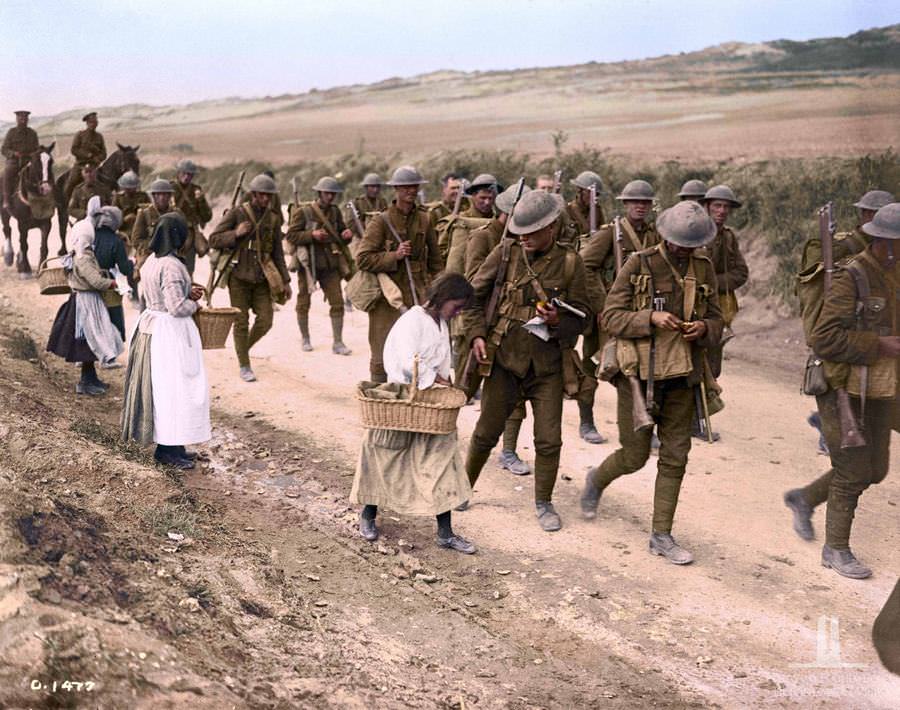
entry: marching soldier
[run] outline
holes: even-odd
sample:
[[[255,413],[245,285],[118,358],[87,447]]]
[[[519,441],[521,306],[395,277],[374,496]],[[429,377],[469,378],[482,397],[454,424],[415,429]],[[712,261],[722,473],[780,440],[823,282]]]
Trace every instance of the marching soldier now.
[[[284,222],[284,217],[280,195],[277,191],[272,197],[269,208],[276,216],[280,218],[279,231]],[[245,191],[240,201],[248,203],[252,201],[252,195],[249,191]],[[273,180],[275,180],[275,175],[273,171],[269,170],[266,170],[261,173]]]
[[[103,135],[97,131],[99,120],[96,112],[91,112],[82,117],[87,127],[75,134],[71,147],[71,152],[75,159],[75,164],[69,171],[67,183],[65,187],[65,195],[66,201],[70,199],[75,188],[83,181],[83,169],[88,163],[98,167],[107,157],[107,152]]]
[[[897,427],[897,392],[900,333],[898,329],[898,274],[897,260],[900,255],[900,203],[891,203],[881,208],[861,229],[872,240],[868,247],[836,270],[831,289],[824,297],[820,312],[810,332],[811,345],[815,353],[825,361],[826,393],[817,396],[817,405],[831,458],[832,470],[806,487],[787,492],[784,500],[794,513],[794,528],[803,539],[813,539],[811,518],[814,507],[826,500],[826,541],[822,550],[822,564],[845,577],[864,580],[873,572],[856,559],[849,545],[852,523],[859,498],[869,486],[881,482],[888,473],[891,429]],[[856,420],[864,439],[863,445],[842,447],[842,415]],[[840,390],[847,393],[849,401],[849,413],[840,408]]]
[[[151,183],[149,190],[150,196],[150,204],[139,209],[135,218],[129,242],[135,261],[134,281],[138,281],[140,277],[140,268],[151,252],[149,246],[157,224],[162,215],[174,210],[171,203],[173,191],[170,181],[162,179],[157,179]]]
[[[122,223],[119,230],[120,234],[125,235],[125,241],[128,242],[140,209],[149,205],[151,200],[148,194],[140,189],[140,178],[134,171],[127,171],[118,179],[117,184],[120,189],[113,196],[112,204],[120,209],[122,213]]]
[[[205,256],[209,249],[209,244],[201,229],[212,219],[212,210],[201,187],[193,182],[197,170],[196,166],[191,160],[183,159],[176,165],[176,179],[172,181],[174,207],[186,217],[189,229],[188,238],[179,253],[184,261],[189,273],[193,274],[196,258]]]
[[[509,417],[523,397],[531,402],[534,418],[535,442],[535,501],[537,518],[542,529],[549,532],[561,529],[561,521],[552,504],[552,494],[557,475],[562,442],[561,427],[563,392],[573,384],[571,350],[590,315],[583,263],[575,252],[555,244],[556,221],[564,206],[560,196],[535,190],[524,196],[514,209],[508,230],[519,238],[505,240],[490,253],[473,278],[474,306],[466,312],[467,335],[484,380],[481,412],[469,445],[466,468],[470,483],[474,486]],[[496,323],[487,321],[486,308],[499,275],[503,281]],[[525,328],[525,323],[538,316],[545,321],[547,341]]]
[[[740,207],[742,203],[738,201],[730,187],[726,185],[718,185],[709,189],[703,199],[703,203],[717,227],[716,237],[707,248],[707,252],[715,267],[720,306],[725,327],[723,341],[717,346],[709,349],[708,354],[713,375],[717,379],[721,373],[722,353],[725,342],[732,337],[731,324],[739,309],[735,291],[746,283],[749,273],[736,236],[726,223],[732,209]]]
[[[284,259],[280,227],[283,218],[271,209],[272,198],[277,192],[275,181],[264,173],[251,179],[248,190],[251,194],[250,202],[240,204],[227,212],[211,234],[209,245],[217,250],[234,252],[231,262],[236,262],[229,275],[228,284],[231,305],[241,310],[234,324],[233,338],[240,369],[240,377],[246,382],[253,382],[257,379],[250,365],[249,350],[271,329],[273,321],[273,301],[283,303],[291,297],[290,277]],[[255,315],[253,326],[249,329],[249,314],[252,309]]]
[[[595,186],[596,196],[595,206],[596,216],[595,229],[604,223],[603,212],[599,197],[603,189],[603,183],[599,175],[591,171],[584,171],[571,181],[576,188],[576,197],[567,204],[563,216],[563,227],[558,241],[563,244],[572,246],[577,249],[582,238],[590,236],[590,203],[591,187]]]
[[[466,278],[471,282],[481,265],[490,253],[500,242],[503,235],[505,225],[513,208],[516,195],[517,185],[513,185],[496,197],[495,205],[498,215],[487,224],[473,231],[468,240],[466,252]],[[501,451],[498,462],[502,468],[514,475],[526,475],[531,473],[531,467],[517,455],[517,443],[519,434],[526,412],[524,399],[520,401],[506,422],[502,436]],[[468,357],[460,357],[456,380],[457,384],[462,381]],[[524,185],[522,195],[529,193],[532,189]]]
[[[16,188],[17,177],[21,169],[25,167],[31,155],[40,150],[39,139],[36,131],[28,126],[30,111],[24,110],[15,111],[16,125],[7,131],[0,151],[5,159],[5,164],[3,176],[3,208],[9,211],[11,197]]]
[[[657,222],[663,241],[654,247],[639,251],[625,262],[608,295],[601,319],[603,330],[631,347],[631,357],[625,357],[626,347],[620,348],[619,371],[613,381],[617,389],[620,448],[588,473],[581,501],[584,518],[595,518],[599,499],[608,485],[619,477],[642,469],[650,454],[653,425],[636,420],[634,412],[650,414],[658,428],[660,447],[655,490],[650,551],[678,565],[693,562],[692,554],[677,544],[670,533],[690,448],[692,424],[699,391],[706,394],[713,386],[704,366],[704,349],[719,343],[723,326],[718,301],[714,268],[709,258],[695,251],[714,240],[717,227],[698,203],[688,201],[677,204],[660,215]]]
[[[436,227],[439,221],[452,213],[456,203],[457,196],[463,188],[463,181],[461,177],[455,173],[447,173],[441,179],[441,200],[426,204],[433,226]]]
[[[365,194],[355,197],[353,202],[359,215],[364,230],[373,213],[384,211],[388,206],[387,201],[381,193],[384,183],[378,174],[373,172],[366,174],[359,186],[365,189]],[[348,213],[344,220],[350,227],[355,239],[361,239],[364,234],[358,234],[354,221]]]
[[[440,220],[436,229],[438,237],[438,245],[445,262],[445,270],[464,274],[465,264],[466,244],[471,231],[484,225],[495,216],[494,202],[501,187],[495,177],[489,174],[480,174],[464,190],[469,199],[469,207],[455,216],[451,214]]]
[[[335,200],[344,190],[334,177],[326,176],[319,179],[313,189],[317,194],[316,200],[301,204],[292,210],[286,239],[295,247],[307,249],[309,254],[308,267],[311,273],[306,274],[305,266],[298,270],[298,286],[296,306],[296,316],[302,339],[302,351],[312,351],[308,321],[311,299],[309,284],[319,283],[329,304],[333,336],[333,354],[348,355],[352,353],[342,341],[344,307],[341,280],[350,278],[352,267],[352,257],[346,244],[353,238],[353,232],[345,226],[341,212]]]
[[[685,201],[689,200],[698,202],[702,202],[708,190],[706,183],[698,179],[692,179],[685,182],[682,186],[678,194],[679,201]]]
[[[101,200],[101,204],[105,206],[110,205],[112,197],[111,191],[97,180],[97,166],[92,163],[88,163],[81,168],[82,182],[73,190],[68,205],[68,214],[78,220],[86,218],[87,204],[91,197],[98,195]]]
[[[428,283],[441,269],[442,264],[435,233],[427,209],[417,203],[418,188],[427,182],[413,166],[404,166],[396,169],[387,185],[394,188],[395,196],[387,210],[376,215],[370,220],[357,254],[358,269],[374,273],[386,273],[401,291],[404,306],[408,308],[424,302]],[[376,382],[387,382],[387,377],[383,364],[383,349],[388,332],[400,315],[400,311],[392,307],[382,297],[369,312],[370,378]]]
[[[601,335],[600,318],[606,295],[614,282],[616,265],[614,249],[616,238],[614,223],[604,224],[592,237],[583,242],[579,252],[584,262],[588,278],[588,290],[594,312],[598,314],[596,321],[585,332],[582,344],[583,367],[588,372],[595,372],[596,366],[592,358],[600,350],[604,340]],[[653,225],[647,219],[653,205],[654,193],[650,184],[642,180],[635,180],[628,183],[616,199],[624,204],[625,216],[620,221],[621,248],[625,257],[659,243],[659,238]],[[578,404],[580,419],[579,432],[582,439],[588,443],[595,444],[605,443],[606,439],[596,428],[593,410],[597,383],[593,381],[593,387],[586,387],[579,396]]]
[[[811,347],[811,332],[821,308],[824,292],[824,266],[822,258],[822,247],[820,238],[816,236],[807,240],[804,247],[798,274],[797,294],[800,302],[801,315],[807,347]],[[871,237],[863,231],[862,227],[873,219],[878,209],[895,201],[894,197],[891,193],[880,190],[869,190],[853,206],[857,208],[858,223],[853,231],[836,233],[833,238],[833,263],[839,263],[865,250],[871,242]],[[808,423],[819,432],[818,452],[825,455],[829,454],[821,426],[821,420],[817,412],[813,412],[807,419]],[[820,485],[816,486],[818,493],[809,504],[814,507],[824,502],[828,484],[824,476]],[[798,531],[802,538],[808,531]],[[811,527],[809,537],[804,539],[812,539]]]

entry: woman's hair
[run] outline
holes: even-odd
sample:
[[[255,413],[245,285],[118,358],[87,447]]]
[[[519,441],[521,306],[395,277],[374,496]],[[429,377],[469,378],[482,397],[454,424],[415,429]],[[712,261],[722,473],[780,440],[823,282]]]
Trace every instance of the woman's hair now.
[[[462,274],[454,272],[444,272],[440,273],[430,285],[427,295],[427,304],[439,310],[447,302],[453,300],[463,300],[468,305],[472,298],[474,291],[472,286]]]

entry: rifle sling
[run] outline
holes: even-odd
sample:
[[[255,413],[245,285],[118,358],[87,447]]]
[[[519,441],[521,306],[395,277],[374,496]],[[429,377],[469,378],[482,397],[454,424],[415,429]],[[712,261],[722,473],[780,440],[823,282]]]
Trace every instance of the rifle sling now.
[[[852,276],[857,294],[856,311],[857,324],[861,323],[866,301],[871,296],[871,288],[864,270],[855,260],[847,265],[847,270]],[[868,386],[868,366],[860,365],[860,428],[863,429],[865,425],[865,416],[866,398]]]

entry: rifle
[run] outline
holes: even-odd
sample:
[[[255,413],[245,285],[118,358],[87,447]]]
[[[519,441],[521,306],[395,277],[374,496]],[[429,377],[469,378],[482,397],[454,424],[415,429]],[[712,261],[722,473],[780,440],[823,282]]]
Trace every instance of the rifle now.
[[[637,374],[626,375],[630,385],[632,397],[632,415],[634,430],[635,432],[654,427],[654,421],[650,415],[646,400]],[[614,250],[616,270],[616,275],[620,272],[624,264],[624,254],[622,244],[623,240],[620,219],[617,215],[614,220]],[[652,364],[651,366],[651,378],[652,376]]]
[[[562,176],[563,172],[561,169],[554,172],[553,181],[553,187],[552,192],[555,194],[559,194],[561,190],[562,182]]]
[[[352,217],[355,226],[361,238],[364,234],[364,230],[360,215],[356,206],[354,202],[351,200],[346,205]]]
[[[507,237],[510,219],[506,219],[499,244],[505,245],[503,249],[501,262],[496,273],[492,292],[485,311],[485,321],[489,330],[493,327],[495,318],[500,305],[499,301],[506,278],[510,257],[510,245],[504,244]],[[469,379],[477,364],[473,350],[470,348],[460,385],[468,393]],[[513,207],[510,211],[510,217],[522,195],[526,179],[522,176],[517,183]]]
[[[243,240],[240,240],[228,256],[223,265],[220,253],[215,259],[210,259],[211,266],[210,273],[207,283],[206,295],[208,307],[210,304],[213,293],[223,279],[225,273],[229,272],[237,263],[234,258],[238,251]],[[243,181],[245,177],[245,170],[241,170],[233,190],[229,208],[223,212],[223,216],[230,210],[234,209],[238,203],[241,194]]]
[[[414,305],[419,305],[418,296],[416,291],[415,284],[410,262],[408,257],[402,257],[406,268],[409,287]],[[401,238],[390,220],[389,214],[386,212],[382,214],[384,221],[395,239],[400,244],[409,240]]]
[[[465,184],[465,180],[460,180],[460,186],[455,199],[454,207],[450,216],[454,217],[458,216],[461,208],[461,205],[464,194]]]
[[[589,197],[590,201],[589,210],[589,230],[588,237],[593,236],[597,229],[597,211],[596,207],[597,189],[595,184],[591,184],[589,191]]]
[[[829,201],[826,205],[818,210],[819,231],[824,269],[824,299],[831,290],[834,270],[833,255],[833,238],[836,227],[833,214],[833,203]],[[836,401],[840,424],[841,436],[840,449],[863,447],[867,444],[863,435],[852,408],[848,393],[845,388],[836,388]],[[864,382],[862,397],[865,398],[865,384]]]
[[[292,206],[288,216],[290,217],[291,210],[299,206],[300,199],[299,198],[299,188],[297,183],[296,176],[291,178],[290,183],[292,191]]]

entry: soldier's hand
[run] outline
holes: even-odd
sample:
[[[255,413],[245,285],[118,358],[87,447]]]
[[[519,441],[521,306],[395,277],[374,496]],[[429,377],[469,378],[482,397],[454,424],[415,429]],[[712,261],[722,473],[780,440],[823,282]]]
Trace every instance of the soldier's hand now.
[[[400,243],[394,253],[398,261],[402,259],[410,256],[412,252],[412,247],[411,243],[407,240]]]
[[[342,238],[347,241],[353,240],[352,239],[354,235],[352,231],[348,228],[341,233]]]
[[[328,235],[327,231],[323,229],[316,229],[312,230],[311,234],[314,239],[321,242],[327,239]]]
[[[686,341],[694,341],[703,337],[707,331],[707,327],[704,320],[688,322],[682,329],[683,337]]]
[[[486,345],[484,338],[478,337],[472,341],[472,351],[476,361],[480,364],[487,364],[488,360],[487,358]]]
[[[651,316],[651,325],[666,330],[680,330],[681,320],[671,313],[666,311],[652,311]]]
[[[880,357],[892,358],[896,358],[900,357],[900,336],[881,336],[879,338],[878,347]]]
[[[557,327],[560,321],[558,309],[548,302],[546,305],[542,305],[538,304],[536,309],[538,314],[543,318],[546,324],[550,327]]]
[[[250,233],[253,229],[252,224],[248,221],[244,221],[239,224],[236,230],[236,234],[239,238],[245,236]]]

